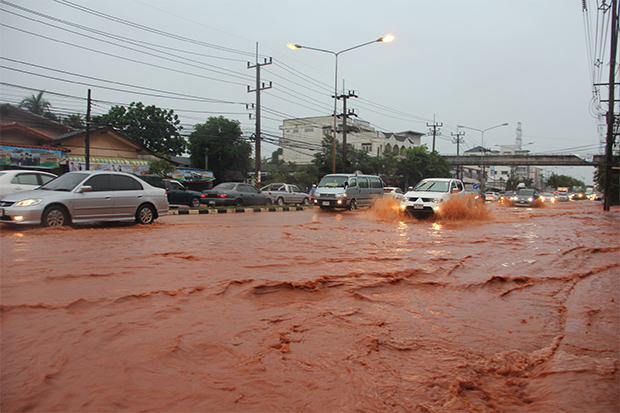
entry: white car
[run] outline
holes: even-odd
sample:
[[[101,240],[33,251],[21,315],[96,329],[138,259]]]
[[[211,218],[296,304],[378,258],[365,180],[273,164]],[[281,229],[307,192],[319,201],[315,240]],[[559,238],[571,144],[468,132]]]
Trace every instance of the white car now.
[[[48,182],[57,177],[55,174],[37,170],[4,170],[0,172],[0,197],[17,192],[32,190]]]
[[[402,197],[400,207],[402,212],[417,213],[437,213],[440,209],[442,203],[454,195],[461,195],[465,192],[463,183],[460,180],[448,178],[428,178],[421,181],[411,190],[405,193]]]
[[[394,198],[398,200],[402,199],[404,193],[402,189],[398,187],[384,187],[384,197],[390,197]]]

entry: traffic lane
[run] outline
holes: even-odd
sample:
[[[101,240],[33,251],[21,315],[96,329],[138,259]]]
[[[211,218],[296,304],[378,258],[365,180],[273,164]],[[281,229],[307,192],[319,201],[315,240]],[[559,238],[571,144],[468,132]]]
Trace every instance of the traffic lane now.
[[[618,265],[618,213],[602,214],[601,209],[568,205],[557,208],[492,208],[487,219],[472,221],[419,221],[398,216],[391,209],[333,213],[314,210],[277,213],[246,213],[163,217],[153,226],[107,226],[57,230],[1,231],[2,284],[3,366],[2,410],[77,410],[86,404],[96,410],[110,410],[111,400],[127,409],[216,410],[384,410],[422,408],[446,411],[497,410],[530,411],[606,409],[617,406],[618,288],[614,278]]]

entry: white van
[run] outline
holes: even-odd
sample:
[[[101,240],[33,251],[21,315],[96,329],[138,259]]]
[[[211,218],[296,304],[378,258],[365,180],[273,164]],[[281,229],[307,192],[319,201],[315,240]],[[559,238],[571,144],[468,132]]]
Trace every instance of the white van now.
[[[313,198],[313,203],[324,209],[342,208],[354,211],[359,206],[368,206],[373,204],[376,198],[383,197],[385,185],[379,176],[358,174],[342,174],[326,174],[319,183]]]

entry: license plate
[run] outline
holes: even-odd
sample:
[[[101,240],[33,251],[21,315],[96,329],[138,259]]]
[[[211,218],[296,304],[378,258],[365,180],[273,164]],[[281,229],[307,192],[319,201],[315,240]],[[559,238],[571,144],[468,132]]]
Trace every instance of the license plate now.
[[[423,209],[424,206],[420,204],[414,204],[413,207],[415,209]]]
[[[328,201],[323,201],[322,204],[324,206],[329,206],[330,204],[330,202]]]

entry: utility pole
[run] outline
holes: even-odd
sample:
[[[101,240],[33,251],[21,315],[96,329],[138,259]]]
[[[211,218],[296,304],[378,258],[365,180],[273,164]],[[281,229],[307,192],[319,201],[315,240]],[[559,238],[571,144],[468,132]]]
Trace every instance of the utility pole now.
[[[434,124],[428,124],[427,122],[427,127],[432,127],[432,130],[429,130],[429,135],[433,136],[432,148],[432,152],[435,152],[435,142],[436,136],[440,136],[442,134],[441,133],[438,129],[438,128],[443,126],[443,124],[442,123],[438,124],[435,122],[435,116],[434,114],[433,123]]]
[[[346,149],[347,142],[346,139],[347,135],[346,124],[346,120],[350,116],[358,116],[351,109],[348,113],[346,108],[347,99],[353,97],[357,98],[358,97],[355,92],[350,90],[346,95],[344,94],[336,97],[337,100],[343,99],[343,113],[336,117],[342,117],[343,121],[343,173],[346,173],[347,166]]]
[[[89,170],[90,164],[90,128],[91,118],[90,120],[91,114],[91,89],[88,89],[87,100],[86,126],[85,141],[85,170]]]
[[[453,140],[451,141],[457,145],[457,158],[459,155],[459,151],[460,143],[464,143],[462,136],[464,136],[466,132],[459,132],[457,126],[457,133],[451,133]],[[457,179],[461,179],[462,180],[461,166],[459,164],[457,167]]]
[[[258,63],[258,42],[256,45],[256,64],[252,66],[248,61],[248,69],[252,68],[256,68],[256,87],[252,90],[249,85],[248,88],[247,93],[256,92],[256,122],[255,137],[256,141],[255,154],[255,186],[259,189],[261,180],[260,178],[261,160],[261,117],[260,90],[270,89],[273,86],[271,81],[267,87],[263,82],[261,85],[260,74],[260,70],[261,66],[272,64],[272,58],[270,57],[268,62],[266,58],[263,63]]]
[[[609,86],[609,100],[607,116],[607,132],[605,158],[605,177],[604,200],[604,210],[609,212],[611,204],[611,198],[612,162],[613,158],[612,153],[615,141],[614,128],[615,117],[614,112],[614,107],[615,103],[614,99],[615,83],[616,60],[617,54],[617,44],[619,32],[618,9],[617,4],[619,0],[613,0],[612,5],[611,40],[610,65]]]

